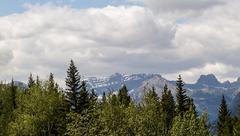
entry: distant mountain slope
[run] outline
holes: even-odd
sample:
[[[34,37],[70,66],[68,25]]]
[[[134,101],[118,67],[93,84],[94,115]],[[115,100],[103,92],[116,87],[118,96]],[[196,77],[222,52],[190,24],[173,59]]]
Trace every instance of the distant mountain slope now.
[[[27,84],[24,83],[20,81],[14,81],[14,86],[16,86],[21,89],[24,90],[28,88]],[[11,85],[11,83],[8,83],[8,85]]]
[[[111,77],[106,77],[102,78],[92,77],[86,78],[87,82],[89,87],[96,90],[97,94],[100,95],[104,92],[106,93],[110,91],[114,91],[118,90],[124,83],[128,88],[130,90],[134,90],[134,91],[140,86],[141,86],[144,81],[151,79],[155,76],[159,76],[160,75],[150,74],[139,74],[127,75],[116,73],[110,76]]]
[[[188,94],[193,97],[198,111],[203,112],[205,111],[209,113],[209,116],[212,121],[216,119],[216,117],[220,103],[221,96],[224,94],[228,104],[231,109],[234,99],[240,91],[240,78],[236,81],[231,83],[228,81],[223,83],[219,82],[217,78],[212,74],[208,75],[201,75],[195,84],[185,84],[185,88]],[[102,95],[103,92],[116,91],[124,84],[129,88],[129,93],[132,97],[134,99],[139,102],[144,94],[144,87],[150,87],[154,86],[158,94],[161,95],[164,86],[166,83],[174,96],[175,94],[175,81],[170,81],[164,78],[158,74],[136,74],[130,75],[115,73],[114,75],[107,77],[103,78],[91,77],[86,79],[89,87],[95,89],[98,95]]]

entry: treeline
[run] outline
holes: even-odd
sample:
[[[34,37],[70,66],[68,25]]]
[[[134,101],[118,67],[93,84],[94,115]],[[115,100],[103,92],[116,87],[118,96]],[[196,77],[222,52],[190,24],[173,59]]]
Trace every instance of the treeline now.
[[[51,72],[47,81],[40,81],[38,76],[35,80],[30,74],[27,90],[15,86],[13,80],[11,84],[7,85],[2,83],[0,85],[0,135],[5,136],[50,136],[54,135],[79,136],[209,136],[215,134],[219,136],[240,136],[240,119],[237,117],[232,117],[226,103],[224,96],[222,97],[222,101],[219,108],[218,121],[215,127],[211,126],[208,122],[208,117],[207,113],[200,115],[196,111],[193,99],[187,95],[181,76],[178,77],[176,84],[176,100],[166,84],[160,97],[158,96],[154,87],[150,88],[144,88],[144,95],[140,103],[134,102],[128,94],[128,89],[124,85],[116,94],[112,92],[107,94],[103,94],[100,100],[93,90],[89,90],[85,82],[81,80],[79,71],[72,60],[67,71],[66,84],[66,90],[61,89],[54,80],[54,76]]]

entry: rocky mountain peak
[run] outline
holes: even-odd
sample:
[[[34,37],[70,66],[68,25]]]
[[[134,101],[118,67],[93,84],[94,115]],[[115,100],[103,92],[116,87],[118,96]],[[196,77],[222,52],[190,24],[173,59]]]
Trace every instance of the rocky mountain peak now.
[[[221,84],[218,80],[214,74],[209,74],[207,75],[201,75],[197,82],[197,84],[211,86],[217,86]]]

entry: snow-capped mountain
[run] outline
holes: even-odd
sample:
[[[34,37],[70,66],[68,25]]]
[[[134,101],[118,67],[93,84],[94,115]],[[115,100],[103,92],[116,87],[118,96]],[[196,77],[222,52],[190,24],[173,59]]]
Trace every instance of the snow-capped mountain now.
[[[127,86],[130,91],[130,93],[133,92],[135,92],[137,88],[141,86],[143,82],[151,79],[156,76],[160,76],[161,75],[151,74],[136,74],[128,75],[116,73],[108,77],[96,78],[98,77],[89,77],[85,79],[87,82],[89,87],[96,90],[97,94],[100,95],[104,92],[107,93],[111,91],[116,91],[124,84]]]
[[[209,117],[212,121],[216,119],[216,117],[221,100],[221,95],[225,95],[226,100],[230,108],[234,108],[233,101],[236,101],[235,97],[239,94],[240,90],[240,78],[236,81],[232,83],[228,81],[222,83],[212,74],[207,75],[201,75],[195,84],[185,84],[185,88],[188,94],[194,99],[197,109],[200,113],[205,111],[209,113]],[[175,89],[175,81],[170,81],[164,78],[158,74],[137,74],[129,75],[116,73],[108,77],[100,78],[94,77],[90,77],[86,79],[89,87],[95,89],[98,95],[101,96],[103,92],[107,93],[111,91],[117,92],[124,83],[128,88],[130,90],[129,93],[132,97],[134,99],[139,102],[143,96],[144,92],[143,93],[144,88],[153,87],[153,85],[156,89],[156,92],[161,95],[164,86],[166,83],[174,96],[176,92]]]

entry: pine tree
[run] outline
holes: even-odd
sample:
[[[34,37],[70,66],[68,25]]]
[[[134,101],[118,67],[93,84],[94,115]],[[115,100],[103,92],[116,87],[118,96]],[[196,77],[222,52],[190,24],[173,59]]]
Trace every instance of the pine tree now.
[[[58,90],[58,86],[59,85],[55,84],[54,77],[53,73],[50,73],[49,78],[47,83],[48,83],[47,87],[48,85],[48,90],[51,92],[57,92]]]
[[[12,78],[11,85],[11,90],[10,88],[11,92],[11,99],[13,107],[13,109],[16,109],[17,108],[16,97],[17,97],[16,94],[17,96],[16,86],[14,86],[14,82]]]
[[[221,104],[219,110],[218,116],[217,129],[218,136],[231,136],[233,133],[233,127],[231,123],[231,119],[230,112],[228,109],[225,99],[224,94],[222,97]]]
[[[92,89],[89,97],[91,105],[96,103],[98,99],[98,97],[94,90],[95,89]]]
[[[70,136],[80,135],[83,136],[92,136],[101,135],[101,131],[103,126],[101,123],[100,116],[101,111],[99,107],[99,105],[97,101],[97,96],[93,89],[92,91],[91,89],[91,93],[89,94],[89,98],[90,102],[87,108],[82,111],[81,110],[81,114],[73,113],[68,114],[68,119],[69,117],[71,121],[72,120],[68,125],[67,123],[67,132],[66,134]]]
[[[105,92],[103,92],[102,99],[102,104],[104,105],[106,101],[106,96]]]
[[[240,134],[240,105],[238,100],[236,105],[238,105],[235,110],[237,111],[236,114],[237,114],[235,118],[234,119],[234,129],[233,130],[234,136],[239,136]]]
[[[163,92],[161,97],[161,101],[160,103],[161,107],[161,111],[163,115],[163,121],[165,122],[164,125],[165,129],[164,127],[165,134],[168,134],[168,130],[171,128],[173,119],[174,118],[175,104],[174,99],[172,95],[170,90],[168,90],[168,88],[166,84],[165,84]]]
[[[16,88],[12,88],[14,87],[13,82],[9,85],[1,83],[0,84],[0,135],[3,136],[7,135],[6,132],[8,124],[13,120],[15,107],[17,106],[15,102],[16,102],[16,92],[14,91],[17,91]]]
[[[190,106],[194,112],[196,117],[197,117],[197,115],[196,106],[195,106],[193,98],[188,97],[187,102],[187,109],[190,109]]]
[[[176,83],[176,87],[177,85],[176,90],[177,94],[176,95],[176,108],[177,114],[178,114],[182,117],[185,112],[188,111],[188,96],[186,95],[186,91],[187,90],[183,89],[184,85],[183,81],[181,77],[181,76],[180,74]]]
[[[81,87],[80,89],[78,102],[79,108],[79,113],[80,113],[89,108],[90,104],[90,96],[87,90],[87,87],[85,81],[82,81],[81,83]]]
[[[123,85],[123,86],[119,91],[118,97],[119,99],[120,104],[126,107],[128,106],[131,100],[131,98],[128,94],[128,90],[126,86],[127,85]]]
[[[28,87],[29,89],[35,85],[35,82],[33,78],[32,74],[31,72],[28,80]]]
[[[240,136],[240,121],[238,121],[240,120],[236,121],[235,125],[234,123],[233,136]]]
[[[38,75],[37,74],[36,83],[37,88],[40,88],[41,84],[40,80]]]
[[[66,82],[67,100],[67,101],[69,104],[70,109],[76,112],[80,112],[80,108],[78,104],[79,97],[80,85],[80,76],[76,66],[75,65],[72,59],[70,62],[70,65],[67,71],[67,77],[65,82]]]

